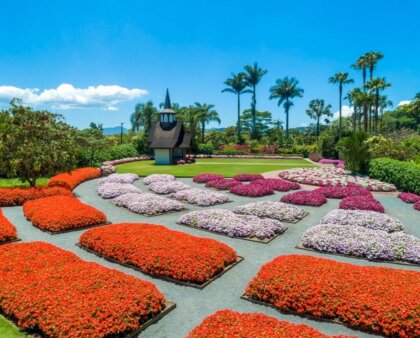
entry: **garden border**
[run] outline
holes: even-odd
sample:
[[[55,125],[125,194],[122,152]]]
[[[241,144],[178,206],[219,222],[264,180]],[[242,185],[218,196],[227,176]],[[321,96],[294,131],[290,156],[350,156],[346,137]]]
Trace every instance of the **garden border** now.
[[[177,285],[191,287],[202,290],[203,289],[215,280],[219,278],[228,271],[230,270],[244,260],[244,257],[238,255],[235,262],[227,266],[221,271],[203,284],[198,284],[190,282],[186,282],[177,280],[170,277],[155,275],[148,273],[136,266],[129,264],[121,262],[113,258],[108,257],[79,243],[74,244],[81,249],[93,254],[108,261],[134,270],[142,273],[153,278],[159,279],[165,281],[173,283]]]
[[[197,207],[206,208],[217,206],[225,204],[232,203],[235,201],[231,200],[230,200],[226,202],[211,204],[212,205],[201,206],[197,204],[194,204],[184,200],[179,200],[175,198],[171,197],[166,197],[176,201],[187,204],[188,205]],[[186,209],[188,209],[187,207]]]
[[[47,233],[50,235],[57,235],[72,232],[82,230],[86,230],[92,228],[104,226],[108,225],[113,224],[112,222],[108,222],[99,224],[90,225],[82,227],[69,229],[61,230],[63,231],[54,232],[44,229],[43,229],[36,225],[32,223],[32,222],[30,219],[26,218],[31,224],[34,227],[38,229],[43,232]]]
[[[302,218],[298,220],[293,222],[291,221],[287,221],[281,220],[274,218],[269,217],[265,217],[255,216],[262,219],[268,219],[275,220],[286,223],[295,224],[296,224],[302,220],[311,213],[307,211],[306,210]],[[256,215],[246,214],[237,213],[233,211],[235,214],[240,215],[250,216],[254,216]]]
[[[22,241],[22,239],[18,238],[16,239],[10,240],[2,242],[0,242],[0,245],[11,244],[9,243],[14,243]]]
[[[110,199],[108,199],[108,202],[115,206],[115,207],[127,210],[129,212],[138,215],[148,217],[155,217],[164,215],[174,213],[183,212],[190,209],[187,208],[187,207],[182,208],[184,209],[178,210],[170,211],[153,215],[147,215],[139,213],[132,211],[126,207],[122,206],[119,206],[113,203],[112,203]]]

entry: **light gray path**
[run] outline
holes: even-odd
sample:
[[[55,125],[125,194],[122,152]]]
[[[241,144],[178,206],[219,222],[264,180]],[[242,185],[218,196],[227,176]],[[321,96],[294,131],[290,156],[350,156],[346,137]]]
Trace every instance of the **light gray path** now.
[[[323,254],[312,253],[293,248],[299,243],[300,237],[304,231],[318,222],[323,215],[338,206],[339,200],[329,199],[327,204],[319,208],[304,207],[311,214],[296,224],[291,224],[286,232],[268,244],[263,244],[225,237],[177,225],[176,222],[182,213],[177,213],[153,217],[146,217],[134,214],[124,209],[117,207],[96,195],[97,180],[93,180],[76,187],[75,194],[83,201],[105,212],[111,222],[145,222],[162,224],[172,229],[203,237],[213,238],[232,246],[245,260],[221,277],[202,290],[175,285],[171,283],[151,278],[139,272],[108,262],[78,248],[74,245],[83,231],[78,231],[57,235],[49,235],[35,228],[24,218],[21,207],[3,208],[4,214],[17,226],[19,237],[25,241],[43,240],[75,253],[85,260],[98,262],[103,265],[155,283],[168,299],[177,303],[177,308],[164,318],[141,333],[140,337],[161,338],[183,338],[205,317],[220,309],[231,309],[244,312],[258,312],[295,323],[305,323],[327,334],[349,334],[361,337],[375,337],[375,336],[349,329],[341,325],[321,322],[305,319],[298,316],[282,314],[276,310],[244,301],[240,297],[249,280],[255,276],[262,265],[279,255],[292,254],[312,255],[360,265],[390,266],[394,268],[420,270],[416,267],[370,262],[362,260]],[[406,204],[395,197],[379,195],[375,197],[383,204],[387,213],[400,219],[406,227],[407,231],[420,237],[420,213],[413,209],[412,205]],[[216,207],[230,209],[234,206],[258,200],[269,200],[278,201],[283,192],[274,195],[255,199],[229,195],[234,202]],[[191,179],[179,179],[184,182],[199,187],[204,186],[192,183]],[[146,187],[138,180],[135,184],[145,191]],[[200,208],[187,205],[190,210],[196,210]]]

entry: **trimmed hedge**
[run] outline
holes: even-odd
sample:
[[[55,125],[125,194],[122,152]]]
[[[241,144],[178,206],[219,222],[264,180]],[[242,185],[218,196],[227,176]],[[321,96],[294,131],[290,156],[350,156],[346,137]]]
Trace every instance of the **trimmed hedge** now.
[[[414,163],[395,160],[388,158],[378,158],[371,160],[369,167],[369,175],[374,178],[378,179],[382,181],[394,184],[399,189],[406,192],[412,192],[420,195],[420,165]]]

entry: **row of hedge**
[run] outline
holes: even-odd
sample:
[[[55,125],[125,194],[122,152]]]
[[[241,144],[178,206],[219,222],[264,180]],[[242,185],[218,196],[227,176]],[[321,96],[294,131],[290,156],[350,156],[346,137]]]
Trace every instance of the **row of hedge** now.
[[[420,165],[415,163],[395,160],[388,158],[378,158],[370,161],[369,168],[369,176],[380,180],[386,182],[394,184],[399,190],[420,194]]]

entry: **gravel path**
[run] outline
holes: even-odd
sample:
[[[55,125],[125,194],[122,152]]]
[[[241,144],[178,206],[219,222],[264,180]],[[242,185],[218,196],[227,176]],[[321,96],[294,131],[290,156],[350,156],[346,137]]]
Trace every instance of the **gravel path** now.
[[[57,235],[49,235],[35,228],[24,218],[21,207],[3,208],[4,214],[17,227],[19,236],[24,241],[43,240],[75,253],[87,261],[94,261],[106,266],[155,283],[169,300],[176,302],[177,308],[157,323],[146,329],[140,336],[154,338],[183,338],[205,317],[219,309],[231,309],[244,312],[258,312],[295,323],[305,323],[327,334],[347,334],[362,337],[378,337],[347,328],[341,325],[305,319],[298,316],[282,314],[273,309],[255,304],[239,299],[249,280],[253,278],[263,264],[280,255],[291,254],[299,254],[312,255],[360,265],[388,266],[403,269],[410,269],[420,271],[420,268],[382,263],[375,263],[363,260],[309,252],[295,249],[303,232],[315,224],[329,211],[338,207],[339,200],[329,199],[327,204],[319,208],[311,207],[303,207],[311,213],[297,224],[288,224],[289,228],[286,232],[268,244],[263,244],[230,238],[185,227],[175,224],[182,212],[154,217],[146,217],[134,214],[124,209],[117,207],[96,195],[97,179],[84,183],[75,189],[75,193],[82,201],[91,205],[106,213],[111,222],[142,222],[162,224],[170,228],[202,237],[214,238],[233,247],[245,260],[221,277],[202,290],[177,285],[149,277],[139,272],[106,261],[78,248],[75,244],[83,231],[78,231]],[[400,219],[405,225],[407,232],[420,237],[420,213],[407,204],[392,196],[377,195],[376,197],[384,206],[387,213]],[[258,200],[269,200],[278,201],[280,196],[286,193],[276,193],[275,195],[254,199],[228,194],[234,202],[216,207],[230,209],[234,206]],[[179,180],[197,187],[203,187],[186,178]],[[137,180],[136,185],[146,192],[146,189],[141,182]],[[204,209],[187,205],[189,210],[185,211]]]

